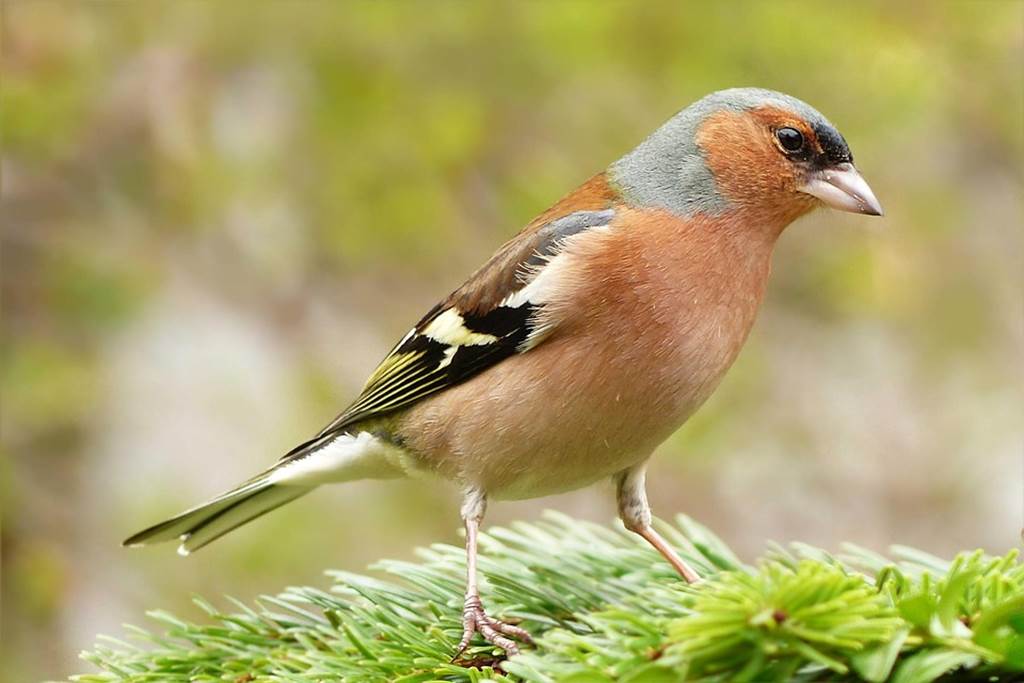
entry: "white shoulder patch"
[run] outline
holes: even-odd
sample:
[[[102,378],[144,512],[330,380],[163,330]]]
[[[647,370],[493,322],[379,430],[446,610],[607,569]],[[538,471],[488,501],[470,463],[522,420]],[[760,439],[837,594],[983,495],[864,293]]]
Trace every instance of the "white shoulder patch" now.
[[[558,323],[545,311],[544,305],[556,301],[568,291],[569,274],[575,257],[572,250],[571,243],[575,235],[562,240],[560,250],[552,256],[545,257],[543,263],[530,269],[525,275],[528,279],[523,287],[509,295],[502,301],[500,305],[515,308],[527,304],[537,307],[539,311],[534,320],[534,327],[530,334],[518,347],[519,352],[527,351],[541,342]],[[610,230],[608,225],[590,227],[588,232]]]
[[[559,241],[559,249],[552,255],[543,257],[543,262],[538,266],[533,266],[523,273],[524,286],[504,298],[500,305],[515,308],[525,304],[542,305],[556,298],[573,258],[572,243],[575,239],[579,239],[581,235],[572,235]],[[610,230],[609,225],[599,225],[588,228],[588,240],[593,232],[606,232]]]
[[[550,296],[560,278],[559,275],[566,265],[567,254],[560,254],[547,259],[543,265],[535,269],[535,275],[521,288],[512,293],[503,299],[500,305],[512,308],[517,308],[525,304],[541,305],[550,300]]]

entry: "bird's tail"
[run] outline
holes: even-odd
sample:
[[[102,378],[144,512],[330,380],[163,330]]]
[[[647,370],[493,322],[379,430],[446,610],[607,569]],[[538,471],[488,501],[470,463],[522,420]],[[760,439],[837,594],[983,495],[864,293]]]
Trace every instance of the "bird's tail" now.
[[[268,471],[208,502],[186,511],[166,521],[145,529],[125,540],[122,545],[135,547],[177,539],[181,541],[178,552],[183,555],[187,555],[242,525],[295,499],[312,490],[312,486],[273,484]]]
[[[293,449],[273,466],[235,488],[201,505],[186,511],[173,518],[139,532],[124,541],[124,546],[139,546],[180,539],[179,553],[185,555],[200,548],[242,525],[307,493],[320,484],[367,478],[388,478],[403,475],[404,471],[392,464],[387,456],[394,448],[368,431],[323,433]]]

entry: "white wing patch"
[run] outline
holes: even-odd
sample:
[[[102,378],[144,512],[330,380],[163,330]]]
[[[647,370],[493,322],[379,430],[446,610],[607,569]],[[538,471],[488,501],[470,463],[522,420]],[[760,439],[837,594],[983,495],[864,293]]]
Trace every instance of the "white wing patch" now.
[[[609,231],[616,212],[611,208],[595,211],[578,211],[549,222],[534,233],[526,233],[528,248],[513,242],[488,263],[491,270],[484,269],[430,312],[394,347],[371,375],[357,400],[317,435],[323,437],[366,418],[392,412],[466,380],[514,354],[531,350],[552,334],[564,312],[574,278],[585,277],[579,270],[577,241],[586,233]],[[324,456],[323,469],[348,468],[349,447],[338,444],[329,447],[334,459]],[[300,466],[320,471],[321,465],[310,461]],[[498,285],[505,289],[498,300],[492,288]],[[515,268],[514,277],[509,279],[508,268]],[[460,310],[461,301],[467,301],[467,310]],[[295,470],[297,476],[306,470]]]
[[[458,311],[453,308],[449,308],[433,319],[421,334],[441,343],[455,347],[464,346],[484,345],[497,342],[499,338],[494,335],[471,331],[465,325],[465,321]]]
[[[445,349],[442,360],[438,363],[437,368],[439,370],[449,366],[452,362],[456,352],[460,349],[456,345]]]

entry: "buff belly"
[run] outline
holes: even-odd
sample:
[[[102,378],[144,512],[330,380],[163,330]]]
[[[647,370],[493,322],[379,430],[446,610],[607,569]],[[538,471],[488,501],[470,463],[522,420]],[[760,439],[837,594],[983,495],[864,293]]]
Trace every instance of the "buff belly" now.
[[[612,229],[573,244],[542,298],[553,333],[537,346],[508,358],[464,383],[428,397],[394,418],[393,434],[422,468],[499,498],[525,498],[576,489],[642,462],[707,399],[737,355],[753,323],[769,271],[770,243],[739,244],[728,230],[709,230],[702,223],[648,215],[629,223],[629,231]]]
[[[705,401],[731,360],[732,351],[709,354],[707,346],[696,356],[679,347],[671,358],[650,359],[619,352],[614,358],[603,358],[577,337],[572,345],[556,339],[524,355],[513,357],[482,374],[478,380],[451,388],[412,407],[397,419],[394,432],[419,469],[430,471],[465,486],[478,487],[494,498],[515,499],[538,497],[583,487],[642,462]],[[550,368],[573,367],[572,373],[551,372]],[[551,365],[548,355],[560,361]]]

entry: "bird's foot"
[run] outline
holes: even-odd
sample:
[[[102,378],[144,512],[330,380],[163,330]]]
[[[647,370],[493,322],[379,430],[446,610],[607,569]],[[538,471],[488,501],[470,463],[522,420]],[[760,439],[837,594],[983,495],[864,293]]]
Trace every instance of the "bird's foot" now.
[[[478,632],[486,641],[503,649],[508,656],[519,654],[519,644],[515,642],[514,638],[526,644],[533,644],[532,639],[527,631],[520,627],[503,622],[488,615],[483,608],[480,598],[476,595],[468,595],[465,601],[463,612],[463,635],[452,661],[459,657],[467,648],[474,633]]]

